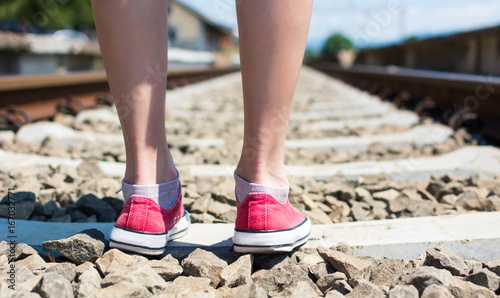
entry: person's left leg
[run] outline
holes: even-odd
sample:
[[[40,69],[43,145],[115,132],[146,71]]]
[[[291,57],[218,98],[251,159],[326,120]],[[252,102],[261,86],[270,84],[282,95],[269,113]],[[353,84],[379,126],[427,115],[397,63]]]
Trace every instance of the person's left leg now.
[[[237,4],[241,64],[244,99],[244,142],[241,157],[235,173],[236,186],[237,214],[235,234],[232,241],[237,252],[263,252],[288,251],[306,242],[310,231],[310,221],[300,212],[289,204],[288,197],[288,186],[284,165],[284,146],[293,98],[304,53],[311,14],[313,0],[239,0]]]
[[[167,0],[140,1],[136,0],[93,0],[92,5],[101,51],[111,91],[115,102],[123,133],[126,153],[126,167],[122,187],[125,203],[110,236],[110,246],[144,254],[162,254],[168,241],[185,233],[189,222],[189,217],[182,204],[179,178],[169,151],[165,134],[165,107],[167,56]]]

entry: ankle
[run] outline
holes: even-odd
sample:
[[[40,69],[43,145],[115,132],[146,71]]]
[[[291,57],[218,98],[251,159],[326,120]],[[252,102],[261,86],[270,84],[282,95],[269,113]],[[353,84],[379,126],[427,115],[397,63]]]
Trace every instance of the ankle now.
[[[271,167],[259,167],[255,165],[251,166],[246,166],[241,163],[236,168],[235,172],[238,176],[247,181],[253,183],[265,185],[276,187],[282,187],[288,185],[288,180],[286,176],[286,172],[283,165],[279,166]]]
[[[176,178],[178,174],[170,154],[169,151],[167,154],[156,157],[138,157],[133,161],[129,162],[127,161],[125,174],[123,180],[130,184],[141,185],[151,185],[158,184],[170,181]]]

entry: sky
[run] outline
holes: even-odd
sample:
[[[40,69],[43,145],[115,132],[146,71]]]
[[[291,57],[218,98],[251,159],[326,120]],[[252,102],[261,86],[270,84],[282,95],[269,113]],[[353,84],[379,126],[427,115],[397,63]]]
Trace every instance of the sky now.
[[[308,49],[318,50],[328,36],[334,33],[342,33],[351,39],[360,48],[378,46],[397,43],[410,36],[427,37],[471,30],[500,25],[500,0],[360,0],[315,0],[308,41]],[[201,13],[214,22],[236,30],[235,0],[179,0]]]

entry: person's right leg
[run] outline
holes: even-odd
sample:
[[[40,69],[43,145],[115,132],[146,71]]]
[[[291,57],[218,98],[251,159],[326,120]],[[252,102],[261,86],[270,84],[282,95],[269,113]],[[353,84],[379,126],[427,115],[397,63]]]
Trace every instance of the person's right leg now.
[[[240,43],[240,52],[244,99],[244,142],[241,157],[235,173],[236,186],[237,214],[235,234],[233,241],[236,252],[263,252],[288,251],[305,242],[310,231],[310,222],[304,215],[290,205],[288,198],[288,185],[284,165],[284,146],[293,97],[304,53],[312,8],[313,0],[238,0],[237,7]]]
[[[126,203],[110,236],[111,246],[146,254],[162,254],[167,241],[180,225],[175,225],[180,221],[187,229],[188,216],[184,211],[181,200],[180,189],[177,173],[169,151],[165,134],[165,103],[167,60],[167,0],[142,1],[132,0],[91,0],[102,55],[112,95],[115,102],[123,132],[126,152],[126,169],[122,185],[123,192]]]

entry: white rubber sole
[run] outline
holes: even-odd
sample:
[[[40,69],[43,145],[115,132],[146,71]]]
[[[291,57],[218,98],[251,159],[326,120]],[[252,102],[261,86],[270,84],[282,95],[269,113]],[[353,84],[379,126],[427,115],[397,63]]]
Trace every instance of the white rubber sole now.
[[[301,245],[307,242],[309,234],[310,234],[311,226],[310,220],[308,218],[302,223],[293,229],[273,231],[235,231],[233,238],[233,244],[235,252],[244,253],[265,253],[288,252]]]
[[[186,235],[190,222],[189,212],[185,211],[184,215],[174,227],[166,233],[160,234],[149,234],[131,230],[127,230],[114,226],[110,235],[110,241],[109,246],[112,248],[116,248],[146,255],[160,255],[164,253],[168,242]]]

